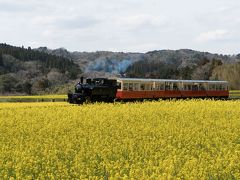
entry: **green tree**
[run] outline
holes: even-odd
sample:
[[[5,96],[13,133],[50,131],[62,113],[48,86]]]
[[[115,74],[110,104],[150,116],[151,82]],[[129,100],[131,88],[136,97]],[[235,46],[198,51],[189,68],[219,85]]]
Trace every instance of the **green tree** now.
[[[8,74],[4,75],[1,75],[0,78],[0,91],[1,93],[10,92],[15,92],[15,87],[17,80],[12,76]]]
[[[0,55],[0,66],[3,66],[3,56],[1,52]]]

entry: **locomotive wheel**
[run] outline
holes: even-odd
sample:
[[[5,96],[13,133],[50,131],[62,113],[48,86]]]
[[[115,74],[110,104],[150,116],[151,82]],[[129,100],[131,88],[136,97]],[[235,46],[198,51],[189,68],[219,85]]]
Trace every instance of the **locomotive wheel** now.
[[[114,103],[114,99],[110,97],[106,99],[108,100],[106,102],[112,103],[113,101]]]
[[[78,103],[77,99],[73,98],[75,99],[71,100],[73,104],[78,104]]]
[[[88,95],[85,99],[86,104],[87,103],[91,103],[91,99]]]

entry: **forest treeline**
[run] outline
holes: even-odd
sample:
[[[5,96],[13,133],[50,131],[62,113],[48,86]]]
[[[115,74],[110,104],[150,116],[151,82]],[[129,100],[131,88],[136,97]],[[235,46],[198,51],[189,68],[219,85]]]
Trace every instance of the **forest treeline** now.
[[[6,44],[0,44],[0,93],[3,94],[7,93],[26,94],[36,94],[43,93],[46,91],[50,91],[56,87],[54,86],[61,85],[67,83],[72,79],[76,79],[78,74],[81,72],[79,66],[74,63],[73,60],[67,58],[33,50],[29,46],[28,48],[11,46]]]

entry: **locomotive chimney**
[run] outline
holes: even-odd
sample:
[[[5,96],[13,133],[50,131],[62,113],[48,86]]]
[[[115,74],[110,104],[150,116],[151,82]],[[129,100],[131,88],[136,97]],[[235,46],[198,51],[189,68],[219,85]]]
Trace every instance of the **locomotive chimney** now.
[[[80,80],[81,84],[83,84],[83,77],[81,77]]]

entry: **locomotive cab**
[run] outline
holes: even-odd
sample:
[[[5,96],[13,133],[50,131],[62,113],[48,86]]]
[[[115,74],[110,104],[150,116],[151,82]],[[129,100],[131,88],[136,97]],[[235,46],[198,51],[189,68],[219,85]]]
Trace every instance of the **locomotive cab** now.
[[[81,83],[77,83],[75,87],[75,93],[83,93],[84,88],[83,87]]]

